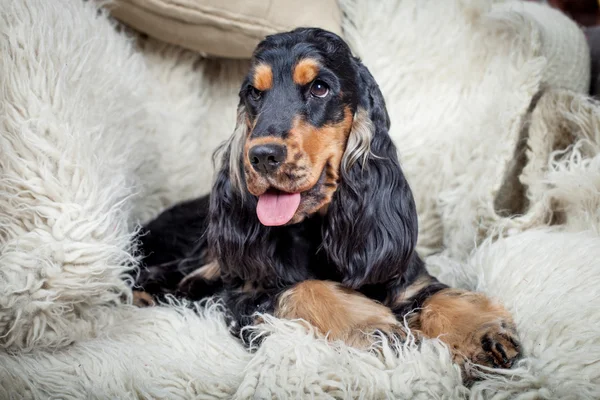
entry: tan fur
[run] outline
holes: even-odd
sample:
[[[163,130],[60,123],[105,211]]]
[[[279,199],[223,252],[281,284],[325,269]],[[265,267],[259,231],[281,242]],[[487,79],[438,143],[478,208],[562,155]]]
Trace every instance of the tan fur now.
[[[346,172],[353,166],[355,162],[360,161],[364,164],[369,156],[372,156],[371,149],[371,142],[374,132],[374,126],[366,110],[362,108],[358,108],[353,119],[351,130],[347,142],[345,151],[342,160],[342,167]]]
[[[352,117],[348,108],[345,112],[345,119],[340,123],[331,125],[327,125],[321,128],[315,128],[309,124],[303,121],[298,119],[292,128],[292,132],[297,131],[301,132],[301,147],[313,165],[323,165],[329,159],[334,158],[338,170],[346,144],[347,137],[349,133]]]
[[[223,150],[228,147],[230,148],[231,154],[240,154],[244,149],[248,134],[250,131],[250,122],[244,106],[239,106],[237,112],[237,120],[234,132],[228,142],[228,146],[224,147]],[[242,172],[240,169],[237,157],[232,156],[229,160],[229,166],[231,182],[233,187],[238,189],[242,196],[243,196],[245,192],[242,188]]]
[[[338,282],[310,280],[298,284],[281,296],[276,307],[275,316],[288,319],[302,319],[314,326],[321,334],[326,335],[331,340],[341,340],[351,346],[359,348],[369,348],[373,342],[369,335],[376,331],[397,335],[402,334],[402,329],[390,309],[378,303],[355,291],[342,287]]]
[[[421,311],[416,313],[409,318],[408,325],[416,337],[439,338],[448,345],[453,355],[453,360],[464,368],[467,362],[494,367],[510,368],[520,354],[520,348],[514,324],[510,315],[503,307],[481,294],[455,289],[446,289],[435,294],[425,302]],[[283,294],[276,305],[275,316],[288,319],[300,319],[309,323],[320,333],[327,336],[329,340],[340,340],[351,346],[361,349],[370,348],[373,343],[371,333],[378,331],[401,338],[407,337],[404,330],[390,309],[368,298],[360,293],[344,287],[335,282],[310,280],[298,284]],[[430,283],[424,276],[400,297],[407,300]],[[466,379],[471,379],[471,374],[466,372]]]
[[[310,58],[306,58],[299,61],[293,68],[293,81],[298,85],[303,86],[307,84],[312,82],[318,75],[320,70],[320,66],[317,60]]]
[[[240,292],[247,293],[252,293],[263,292],[264,288],[261,282],[253,280],[254,281],[245,281],[243,285],[240,289]]]
[[[202,270],[202,276],[207,280],[215,280],[219,278],[220,276],[220,267],[217,261],[214,261],[210,263],[201,268]]]
[[[353,121],[352,112],[347,107],[344,120],[338,123],[317,128],[306,122],[300,118],[296,118],[286,139],[267,137],[248,139],[244,147],[244,166],[248,191],[257,197],[263,194],[270,186],[290,193],[306,192],[316,185],[323,172],[327,175],[324,184],[319,190],[320,195],[318,199],[304,199],[290,224],[300,222],[304,216],[318,211],[329,203],[337,187],[339,176],[339,171]],[[278,171],[271,176],[265,176],[257,173],[251,166],[248,154],[250,148],[258,144],[266,144],[273,143],[285,145],[287,150],[287,158]]]
[[[423,289],[429,286],[433,282],[433,278],[428,275],[423,275],[415,280],[412,284],[401,292],[397,294],[396,298],[390,298],[386,299],[385,304],[389,304],[393,307],[399,307],[404,303],[408,301],[416,295]]]
[[[515,327],[510,314],[500,305],[481,294],[455,289],[446,289],[434,295],[424,303],[423,310],[415,321],[415,326],[423,336],[434,338],[438,337],[450,346],[454,356],[454,361],[460,364],[467,360],[480,364],[487,365],[492,364],[491,359],[499,366],[509,367],[511,362],[519,355],[519,349],[516,343]],[[482,340],[486,335],[493,344],[491,351],[487,352],[483,349]],[[509,360],[503,360],[502,354],[494,347],[498,343],[503,347]]]
[[[341,163],[352,124],[352,115],[349,109],[345,109],[345,119],[339,123],[316,129],[302,121],[297,121],[290,136],[300,138],[299,147],[303,156],[300,160],[305,162],[309,169],[307,176],[308,187],[312,188],[325,171],[325,181],[320,190],[321,198],[314,201],[302,204],[298,211],[298,215],[305,215],[315,213],[330,203],[339,181]],[[291,222],[299,222],[300,218],[296,218]]]
[[[190,279],[195,279],[199,278],[208,281],[212,281],[217,280],[220,276],[220,267],[217,261],[213,261],[199,268],[185,276],[179,283],[179,287],[185,286]]]
[[[263,63],[261,63],[254,68],[253,85],[256,89],[260,91],[265,91],[273,88],[273,74],[271,66]]]
[[[151,307],[155,305],[155,303],[151,295],[147,293],[142,291],[138,291],[134,290],[133,293],[133,305],[137,306],[138,307]]]

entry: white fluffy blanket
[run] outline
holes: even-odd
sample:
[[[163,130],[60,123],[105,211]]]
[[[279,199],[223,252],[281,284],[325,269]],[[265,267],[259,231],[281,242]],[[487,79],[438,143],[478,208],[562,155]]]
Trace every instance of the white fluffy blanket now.
[[[559,13],[525,3],[499,4],[491,0],[343,0],[346,37],[382,86],[393,122],[393,134],[417,199],[421,222],[420,250],[427,255],[431,270],[449,284],[484,292],[502,301],[514,315],[527,357],[513,370],[489,374],[471,388],[465,388],[445,346],[437,339],[420,343],[384,344],[384,357],[317,339],[300,324],[268,318],[262,330],[269,335],[257,353],[249,354],[226,331],[218,305],[195,311],[176,306],[138,309],[130,305],[131,292],[121,278],[135,263],[132,236],[136,226],[172,203],[207,192],[212,174],[210,154],[233,128],[236,91],[246,66],[244,61],[214,61],[119,30],[90,2],[63,0],[0,0],[0,398],[122,399],[261,398],[558,398],[563,399],[600,398],[600,312],[597,307],[600,279],[600,107],[581,94],[590,82],[585,41],[577,28]],[[509,218],[504,209],[520,214]]]

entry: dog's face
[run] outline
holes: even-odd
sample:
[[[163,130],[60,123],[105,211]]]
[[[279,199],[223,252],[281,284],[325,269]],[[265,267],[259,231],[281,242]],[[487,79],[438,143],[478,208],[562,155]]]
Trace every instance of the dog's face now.
[[[240,121],[246,128],[241,151],[246,188],[250,194],[258,197],[257,214],[263,224],[271,226],[298,223],[308,216],[326,209],[338,185],[341,162],[353,123],[357,102],[357,74],[354,67],[354,60],[348,47],[340,38],[330,32],[308,29],[301,29],[288,33],[271,36],[261,43],[255,52],[249,73],[240,91],[241,105],[245,110],[244,121]]]

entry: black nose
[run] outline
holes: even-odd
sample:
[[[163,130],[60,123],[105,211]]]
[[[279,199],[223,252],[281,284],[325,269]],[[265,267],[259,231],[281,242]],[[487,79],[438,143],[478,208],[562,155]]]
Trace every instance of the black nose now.
[[[278,167],[282,164],[286,157],[286,149],[284,146],[276,144],[266,144],[264,145],[256,145],[249,150],[249,158],[252,165],[255,170],[261,173],[271,173],[278,169]]]

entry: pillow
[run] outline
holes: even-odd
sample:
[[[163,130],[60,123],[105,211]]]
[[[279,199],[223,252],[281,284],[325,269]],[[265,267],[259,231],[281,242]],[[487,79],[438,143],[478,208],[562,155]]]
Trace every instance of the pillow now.
[[[341,13],[336,0],[275,0],[269,1],[255,0],[116,0],[110,3],[112,16],[135,29],[166,42],[199,52],[205,55],[229,58],[250,58],[254,48],[266,35],[289,30],[301,26],[319,27],[341,34]]]

